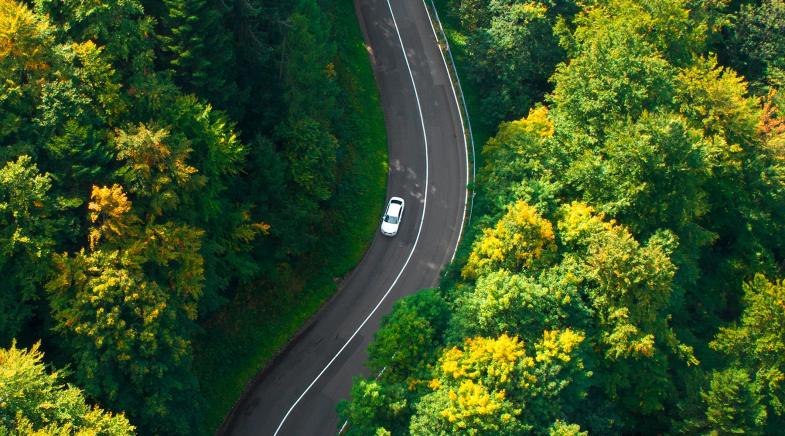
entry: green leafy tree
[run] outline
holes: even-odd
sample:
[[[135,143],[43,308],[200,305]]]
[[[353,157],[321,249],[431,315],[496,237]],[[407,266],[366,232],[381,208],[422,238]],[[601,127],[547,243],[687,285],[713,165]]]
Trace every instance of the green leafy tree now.
[[[459,337],[472,337],[476,336],[495,337],[504,333],[516,335],[530,341],[540,337],[543,331],[578,325],[581,321],[573,305],[581,303],[577,293],[566,287],[551,289],[542,285],[534,278],[521,274],[515,274],[502,269],[479,278],[471,291],[456,300],[452,335]]]
[[[768,85],[780,88],[785,84],[785,22],[785,2],[781,0],[765,0],[758,2],[749,2],[742,5],[736,17],[729,43],[729,53],[733,66],[757,86]]]
[[[482,15],[483,6],[471,12],[471,16],[476,16],[477,23],[490,22],[471,34],[467,48],[472,59],[470,79],[477,85],[482,85],[484,94],[482,116],[493,123],[524,112],[543,96],[548,89],[547,79],[564,56],[552,31],[552,21],[544,4],[537,2],[512,2],[505,0],[491,0],[487,8],[490,21]],[[462,2],[462,8],[479,7],[468,2]]]
[[[330,38],[330,23],[316,0],[297,0],[287,21],[288,27],[283,44],[284,56],[282,63],[282,73],[284,98],[288,108],[288,117],[292,121],[302,118],[311,118],[329,127],[337,112],[335,104],[338,91],[334,61],[336,49]]]
[[[3,120],[1,160],[11,160],[23,154],[33,156],[41,169],[52,174],[55,182],[52,190],[78,204],[91,185],[111,172],[112,149],[109,145],[107,127],[115,122],[128,109],[120,93],[121,86],[114,68],[107,58],[103,48],[90,41],[83,42],[59,41],[57,27],[19,3],[8,1],[3,3],[2,20],[6,21],[3,46],[7,48],[0,68],[3,84],[0,114]]]
[[[168,216],[205,231],[202,253],[205,263],[205,295],[202,308],[204,313],[210,313],[222,304],[231,284],[250,281],[259,271],[256,260],[251,257],[250,252],[257,237],[267,231],[266,216],[252,220],[250,211],[259,200],[238,195],[241,173],[248,151],[235,129],[235,125],[222,112],[213,110],[192,96],[175,98],[162,115],[161,119],[166,120],[170,136],[168,140],[172,147],[186,146],[191,150],[186,162],[197,171],[180,191],[182,204]]]
[[[477,209],[493,215],[495,211],[501,211],[514,200],[520,199],[542,211],[553,213],[556,208],[556,197],[561,189],[557,175],[564,172],[568,157],[558,142],[553,140],[554,126],[546,107],[540,106],[530,110],[528,116],[519,120],[501,123],[495,136],[489,139],[482,150],[484,164],[477,176]]]
[[[720,372],[715,372],[712,376],[709,390],[701,395],[706,403],[706,420],[710,434],[748,434],[752,435],[761,434],[766,417],[766,410],[761,400],[761,396],[756,391],[757,387],[753,384],[745,371],[740,369],[730,369]]]
[[[233,126],[224,115],[199,102],[194,97],[177,97],[161,117],[171,121],[170,127],[162,128],[143,124],[117,131],[114,141],[118,159],[122,165],[118,172],[135,198],[138,212],[150,218],[173,220],[205,231],[201,252],[205,262],[205,293],[201,309],[203,313],[211,313],[225,301],[225,292],[231,283],[252,278],[259,270],[250,254],[252,243],[259,234],[267,231],[267,226],[260,222],[252,222],[247,201],[232,194],[246,151],[233,130]]]
[[[780,282],[771,282],[762,275],[756,275],[753,279],[744,285],[744,310],[737,326],[721,328],[715,339],[711,344],[712,348],[727,354],[730,359],[753,376],[753,382],[760,388],[768,413],[770,429],[780,428],[784,420],[785,406],[785,314],[782,307],[785,300],[785,286]]]
[[[285,154],[289,164],[290,176],[302,193],[316,201],[324,201],[329,199],[332,195],[335,182],[337,141],[335,137],[321,124],[315,120],[303,119],[293,124],[287,134]]]
[[[768,148],[767,143],[776,143],[778,135],[771,128],[771,117],[768,122],[759,99],[748,97],[746,81],[732,70],[719,66],[713,57],[699,60],[679,74],[676,102],[693,127],[703,130],[705,141],[704,155],[711,171],[710,183],[705,184],[709,208],[701,221],[701,226],[717,235],[716,241],[704,255],[705,267],[714,272],[700,282],[699,286],[717,290],[717,294],[699,292],[691,293],[689,297],[701,307],[697,313],[706,311],[721,312],[723,305],[738,298],[736,288],[728,291],[726,283],[740,283],[753,272],[776,271],[775,259],[781,255],[783,244],[781,227],[783,212],[779,199],[782,194],[781,166],[777,162],[775,149]],[[717,321],[700,317],[695,325],[717,323]],[[721,268],[708,267],[722,264]]]
[[[84,2],[76,0],[35,0],[35,11],[42,15],[47,15],[57,26],[58,31],[67,35],[64,39],[69,38],[78,41],[91,40],[105,47],[105,53],[112,64],[128,77],[137,74],[144,74],[145,70],[151,68],[154,56],[151,37],[153,30],[153,17],[145,16],[142,4],[136,0],[123,0],[108,2]]]
[[[345,401],[339,404],[338,411],[342,422],[348,420],[351,424],[345,430],[347,435],[391,435],[393,431],[400,433],[405,433],[408,427],[408,420],[412,413],[409,400],[412,396],[406,387],[400,384],[370,379],[355,378],[350,394],[351,402]]]
[[[489,25],[492,15],[489,6],[491,0],[450,0],[451,7],[449,10],[451,14],[459,19],[463,28],[469,31],[473,31],[479,28],[486,27]]]
[[[588,436],[588,432],[582,431],[580,426],[576,424],[569,424],[563,421],[558,420],[549,428],[549,436]]]
[[[40,287],[45,282],[51,266],[50,257],[57,243],[58,231],[63,223],[57,217],[59,209],[57,200],[51,196],[52,178],[47,174],[41,174],[29,156],[22,156],[14,162],[7,163],[0,171],[0,273],[4,278],[0,287],[0,345],[5,345],[20,334],[33,313],[32,301],[40,298]]]
[[[700,220],[708,211],[707,196],[704,186],[710,175],[710,168],[706,160],[706,146],[700,133],[690,129],[683,118],[675,115],[651,115],[646,113],[633,124],[624,123],[609,131],[607,139],[595,154],[587,154],[571,165],[566,177],[587,203],[600,205],[602,211],[617,218],[631,227],[636,234],[648,235],[661,228],[667,228],[680,231]]]
[[[672,67],[652,43],[646,40],[633,26],[637,19],[633,16],[616,19],[606,18],[609,11],[601,7],[595,7],[577,18],[578,27],[573,36],[576,53],[569,63],[563,63],[558,66],[551,80],[555,83],[554,93],[549,97],[551,104],[551,117],[559,127],[575,137],[575,142],[593,144],[602,139],[605,132],[616,120],[629,117],[635,119],[647,110],[651,110],[672,99],[673,77]]]
[[[427,373],[427,362],[434,360],[449,319],[449,309],[445,302],[435,289],[421,291],[396,303],[392,313],[383,320],[382,325],[369,349],[369,365],[372,370],[380,370],[386,366],[389,370],[388,380],[403,375],[407,378],[425,377]]]
[[[144,125],[140,125],[129,132],[118,130],[115,142],[117,150],[117,159],[127,162],[120,172],[131,192],[136,194],[142,204],[136,207],[149,218],[160,216],[177,208],[182,201],[182,193],[201,188],[205,182],[203,178],[194,176],[198,171],[186,162],[191,150],[188,142],[169,137],[169,132],[164,129],[150,129]]]
[[[182,434],[191,433],[200,405],[196,381],[191,371],[191,353],[190,336],[194,331],[199,299],[202,293],[203,261],[199,254],[202,232],[180,224],[145,222],[133,215],[131,204],[120,187],[93,189],[90,220],[95,226],[90,233],[90,252],[81,251],[73,256],[65,254],[54,257],[57,272],[47,286],[56,331],[62,335],[65,347],[74,355],[77,378],[88,394],[113,408],[126,411],[143,431]]]
[[[25,153],[29,154],[33,151],[29,139],[34,135],[35,124],[30,122],[37,114],[37,109],[41,96],[41,84],[47,76],[54,59],[51,49],[55,44],[53,30],[48,22],[35,14],[23,4],[14,1],[6,0],[0,3],[0,26],[3,30],[0,34],[0,76],[2,80],[0,87],[0,136],[0,144],[4,145],[0,151],[0,160],[7,161]]]
[[[43,353],[39,351],[40,343],[36,343],[29,349],[19,349],[14,342],[9,349],[0,348],[0,397],[3,401],[0,405],[0,434],[49,435],[84,434],[119,435],[134,435],[134,428],[122,414],[114,415],[99,408],[88,404],[81,390],[64,382],[65,374],[60,371],[48,371],[43,361]]]
[[[436,289],[422,291],[398,301],[389,315],[385,317],[369,348],[369,369],[382,375],[375,379],[357,379],[352,390],[352,401],[342,403],[339,407],[339,412],[342,417],[351,421],[350,434],[370,434],[381,428],[397,433],[405,431],[408,426],[408,420],[414,411],[412,407],[417,397],[423,393],[430,377],[430,367],[437,360],[449,319],[449,308]]]
[[[675,364],[697,364],[691,348],[680,342],[668,323],[668,312],[675,268],[669,257],[676,243],[668,232],[654,234],[644,246],[634,239],[627,228],[604,220],[604,216],[596,214],[592,208],[579,202],[563,208],[563,217],[559,224],[559,235],[564,243],[573,247],[565,257],[564,264],[570,267],[569,274],[577,281],[596,312],[598,331],[594,337],[602,353],[600,377],[608,395],[633,414],[651,414],[663,409],[672,396],[674,387],[668,374],[669,366]]]

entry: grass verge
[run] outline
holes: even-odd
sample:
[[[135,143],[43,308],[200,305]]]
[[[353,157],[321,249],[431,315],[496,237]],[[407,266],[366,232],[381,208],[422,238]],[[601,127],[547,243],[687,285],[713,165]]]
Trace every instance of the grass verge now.
[[[337,49],[336,74],[343,90],[339,103],[346,110],[335,125],[336,135],[344,146],[339,160],[338,183],[333,201],[334,209],[327,213],[336,224],[335,231],[321,245],[315,258],[323,259],[318,268],[306,262],[284,271],[278,285],[259,283],[238,292],[237,297],[204,325],[204,331],[196,340],[194,366],[206,404],[202,427],[205,434],[212,434],[218,429],[249,381],[270,362],[300,328],[335,292],[337,279],[351,270],[361,259],[374,235],[383,204],[387,179],[387,139],[378,91],[362,36],[351,1],[337,1],[330,6]]]

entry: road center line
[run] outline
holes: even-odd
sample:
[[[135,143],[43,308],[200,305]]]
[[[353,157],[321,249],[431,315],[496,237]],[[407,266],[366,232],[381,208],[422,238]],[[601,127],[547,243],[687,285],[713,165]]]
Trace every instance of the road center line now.
[[[376,305],[350,337],[301,394],[288,410],[275,431],[274,436],[277,436],[290,414],[309,391],[346,348],[375,313],[386,299],[402,275],[409,263],[414,253],[419,241],[426,212],[429,187],[429,170],[428,147],[427,133],[420,101],[412,70],[409,62],[398,25],[391,5],[390,0],[386,0],[409,74],[417,104],[418,112],[421,123],[425,153],[425,162],[426,166],[423,207],[416,238],[411,250],[404,264],[391,285]]]

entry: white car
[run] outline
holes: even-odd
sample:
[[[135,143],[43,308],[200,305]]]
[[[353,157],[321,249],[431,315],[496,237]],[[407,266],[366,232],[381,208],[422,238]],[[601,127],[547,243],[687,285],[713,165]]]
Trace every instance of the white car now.
[[[389,201],[385,212],[382,218],[381,229],[381,233],[386,236],[396,236],[403,215],[405,204],[404,200],[399,197],[392,197]]]

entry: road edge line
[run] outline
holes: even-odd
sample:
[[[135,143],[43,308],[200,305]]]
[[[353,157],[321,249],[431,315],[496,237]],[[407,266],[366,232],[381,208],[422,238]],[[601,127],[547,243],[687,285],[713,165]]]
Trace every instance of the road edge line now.
[[[444,52],[441,47],[440,40],[434,25],[434,21],[426,0],[422,0],[424,7],[429,18],[430,24],[446,70],[448,75],[461,122],[462,129],[464,132],[464,146],[466,153],[466,163],[467,179],[469,179],[469,142],[471,145],[471,180],[467,180],[467,197],[466,201],[468,209],[468,226],[472,223],[474,200],[476,192],[476,163],[477,159],[472,125],[465,96],[458,72],[450,46],[449,41],[439,16],[437,8],[433,0],[429,0],[444,40],[446,50],[450,58],[450,62],[452,69],[448,66]],[[471,193],[471,200],[469,200],[468,191],[468,184],[474,184]],[[462,98],[458,99],[458,94],[455,87],[455,83],[457,83]],[[462,236],[462,232],[459,236],[459,242]],[[462,231],[466,228],[462,224]],[[467,132],[469,139],[467,142]],[[453,261],[455,256],[454,252]]]

